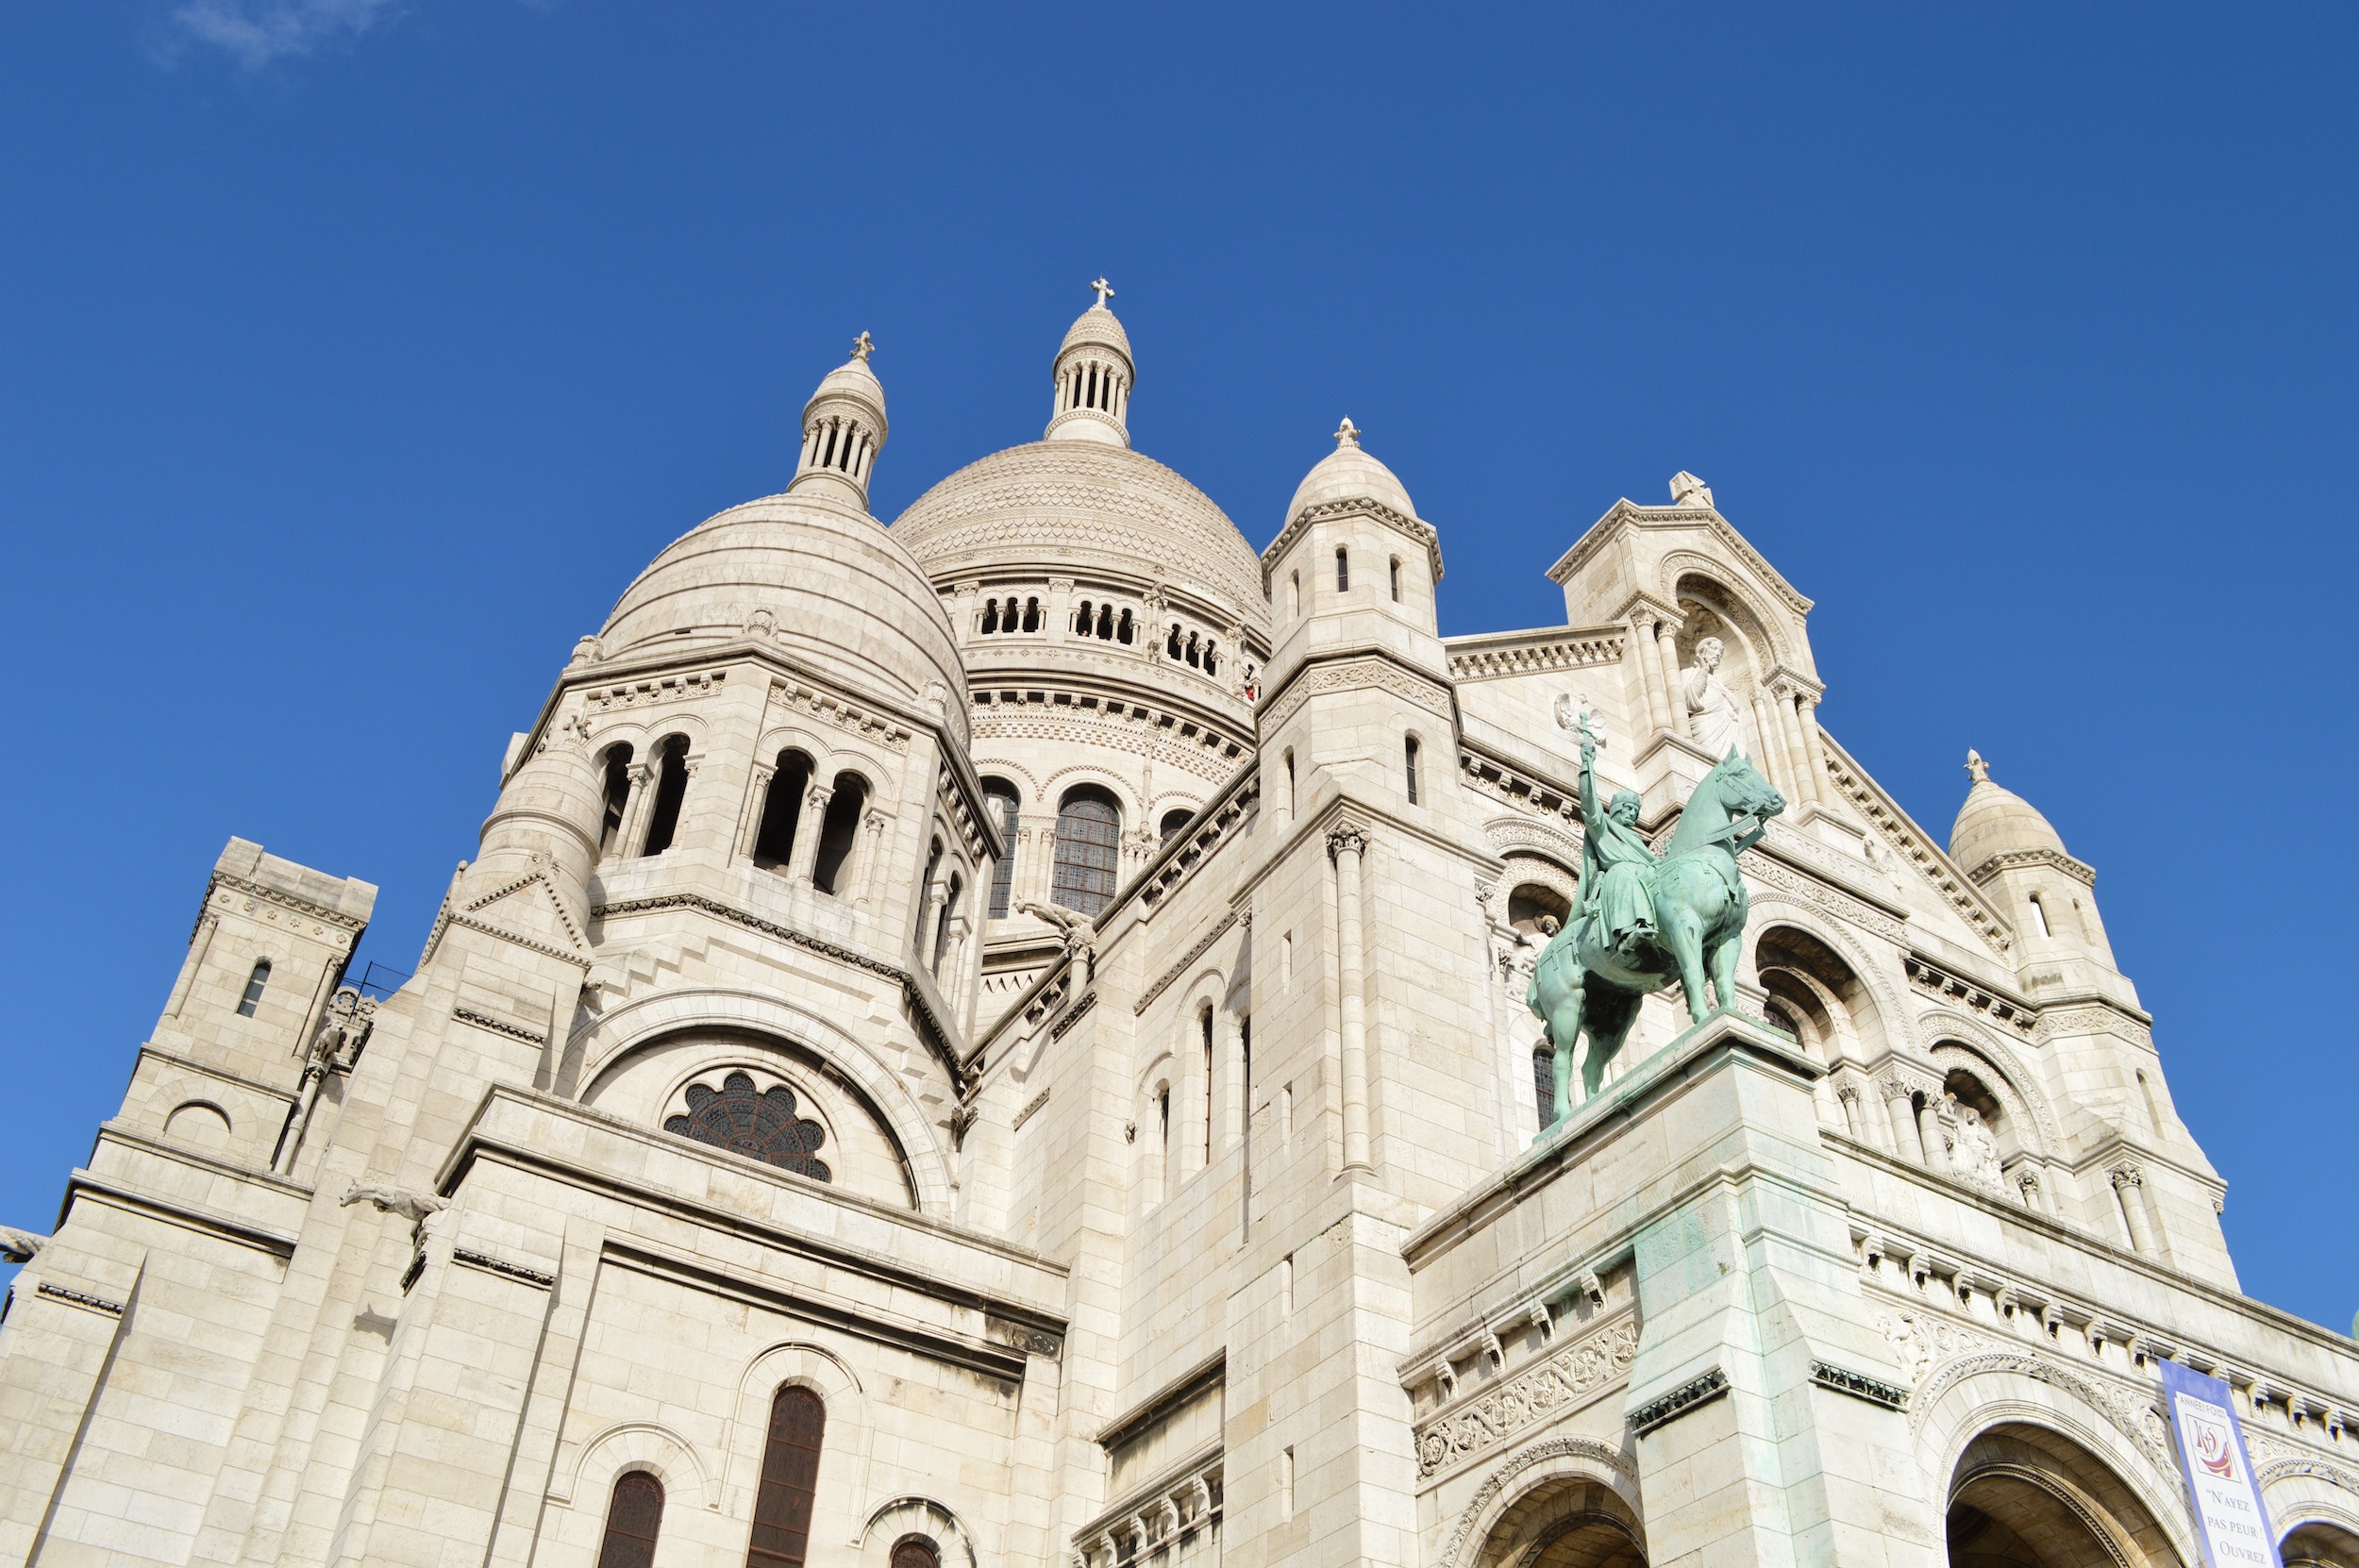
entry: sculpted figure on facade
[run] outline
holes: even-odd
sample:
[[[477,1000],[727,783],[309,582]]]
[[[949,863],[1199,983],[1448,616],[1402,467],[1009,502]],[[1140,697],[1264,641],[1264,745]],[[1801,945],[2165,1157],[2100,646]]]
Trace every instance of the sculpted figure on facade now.
[[[1726,684],[1715,674],[1725,656],[1725,644],[1717,637],[1705,637],[1696,646],[1696,663],[1681,671],[1681,690],[1687,710],[1691,736],[1700,747],[1716,759],[1734,752],[1749,756],[1743,726],[1742,705]]]
[[[1749,899],[1737,870],[1737,857],[1765,835],[1766,819],[1784,809],[1784,798],[1733,748],[1699,783],[1686,803],[1665,858],[1659,863],[1635,829],[1636,797],[1625,791],[1606,811],[1598,809],[1594,770],[1598,742],[1586,715],[1560,697],[1557,721],[1581,738],[1580,795],[1585,831],[1581,909],[1544,953],[1526,996],[1528,1008],[1545,1022],[1555,1055],[1555,1121],[1568,1115],[1575,1048],[1585,1030],[1588,1047],[1581,1061],[1583,1100],[1597,1094],[1605,1069],[1621,1048],[1646,994],[1681,983],[1692,1023],[1736,1005],[1735,974]]]

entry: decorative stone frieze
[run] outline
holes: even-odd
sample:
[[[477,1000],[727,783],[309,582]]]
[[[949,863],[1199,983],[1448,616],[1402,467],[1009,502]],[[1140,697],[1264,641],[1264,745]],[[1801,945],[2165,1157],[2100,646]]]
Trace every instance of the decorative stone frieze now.
[[[1457,1407],[1447,1404],[1416,1427],[1414,1439],[1420,1475],[1427,1476],[1483,1453],[1536,1423],[1586,1405],[1625,1377],[1637,1351],[1638,1332],[1635,1319],[1626,1316],[1554,1350],[1544,1360],[1489,1391],[1471,1395]]]

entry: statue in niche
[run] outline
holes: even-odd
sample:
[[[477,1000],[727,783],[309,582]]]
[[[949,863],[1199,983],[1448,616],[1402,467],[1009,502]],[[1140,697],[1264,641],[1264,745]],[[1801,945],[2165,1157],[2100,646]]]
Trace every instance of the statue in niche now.
[[[1696,663],[1681,671],[1681,690],[1687,710],[1692,739],[1713,758],[1721,759],[1734,753],[1748,755],[1744,733],[1742,706],[1734,694],[1715,673],[1725,655],[1725,644],[1716,636],[1700,639],[1695,649]]]
[[[1556,721],[1580,740],[1579,800],[1585,832],[1580,906],[1543,952],[1526,994],[1527,1007],[1545,1023],[1554,1055],[1554,1124],[1570,1115],[1576,1045],[1586,1033],[1587,1048],[1581,1058],[1581,1101],[1598,1094],[1605,1069],[1620,1050],[1647,994],[1680,982],[1693,1024],[1736,1005],[1735,974],[1749,901],[1737,869],[1737,857],[1761,840],[1768,818],[1783,810],[1786,802],[1733,746],[1690,794],[1665,854],[1659,861],[1637,828],[1638,797],[1623,791],[1604,809],[1598,803],[1593,765],[1600,743],[1587,714],[1566,695],[1556,703]]]
[[[1953,1172],[1962,1179],[1995,1193],[2004,1193],[2004,1179],[1997,1143],[1989,1125],[1975,1108],[1958,1101],[1954,1094],[1946,1096],[1956,1115],[1955,1132],[1950,1137],[1950,1153]]]

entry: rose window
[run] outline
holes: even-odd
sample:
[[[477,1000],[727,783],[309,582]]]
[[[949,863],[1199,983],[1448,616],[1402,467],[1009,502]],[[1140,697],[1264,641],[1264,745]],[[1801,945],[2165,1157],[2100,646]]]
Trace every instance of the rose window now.
[[[758,1093],[751,1076],[741,1071],[728,1074],[719,1091],[699,1082],[686,1090],[688,1114],[672,1116],[664,1123],[666,1131],[758,1159],[821,1181],[832,1180],[829,1166],[816,1157],[827,1132],[817,1121],[796,1117],[797,1102],[794,1092],[782,1084]]]

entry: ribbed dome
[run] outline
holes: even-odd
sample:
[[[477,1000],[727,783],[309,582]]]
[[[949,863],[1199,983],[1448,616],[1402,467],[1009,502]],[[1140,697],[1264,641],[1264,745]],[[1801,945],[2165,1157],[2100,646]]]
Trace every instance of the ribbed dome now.
[[[938,582],[1000,565],[1050,566],[1067,574],[1082,561],[1208,593],[1257,627],[1267,625],[1259,558],[1216,503],[1171,469],[1127,447],[1058,440],[1012,447],[960,469],[922,495],[893,525],[892,533]]]
[[[1408,516],[1416,516],[1413,500],[1392,471],[1359,446],[1356,432],[1347,419],[1337,436],[1338,447],[1311,469],[1301,482],[1289,504],[1283,523],[1290,524],[1307,507],[1351,499],[1371,499]]]
[[[1126,330],[1111,309],[1100,304],[1086,310],[1073,323],[1060,346],[1059,355],[1079,344],[1102,344],[1113,348],[1135,366],[1135,361]]]
[[[669,545],[623,593],[600,636],[609,658],[676,637],[681,642],[739,638],[757,610],[768,610],[782,645],[849,691],[866,690],[922,706],[927,687],[940,682],[956,733],[966,736],[965,677],[947,615],[920,565],[874,521],[844,505],[797,494],[754,500],[717,514]]]
[[[1977,777],[1955,820],[1949,846],[1951,858],[1969,875],[1996,856],[2030,850],[2047,850],[2060,855],[2067,854],[2059,835],[2046,818],[2024,799],[1989,779],[1979,754],[1970,752],[1968,766]]]
[[[864,358],[854,358],[827,374],[812,394],[811,402],[833,392],[870,399],[880,412],[884,408],[884,394],[880,383]]]

